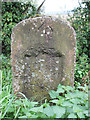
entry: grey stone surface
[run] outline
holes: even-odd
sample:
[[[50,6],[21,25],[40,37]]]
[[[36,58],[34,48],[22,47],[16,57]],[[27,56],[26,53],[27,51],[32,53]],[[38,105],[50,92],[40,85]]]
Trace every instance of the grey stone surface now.
[[[69,24],[62,21],[53,17],[44,16],[40,17],[30,18],[22,21],[16,25],[13,29],[12,35],[11,38],[12,38],[11,47],[12,68],[13,76],[13,84],[14,92],[18,92],[18,91],[23,93],[29,98],[33,97],[36,99],[34,100],[39,100],[43,98],[44,97],[48,97],[48,91],[51,90],[55,90],[59,84],[60,83],[65,85],[69,85],[73,86],[74,82],[74,71],[75,67],[76,51],[76,43],[75,32],[71,26]]]

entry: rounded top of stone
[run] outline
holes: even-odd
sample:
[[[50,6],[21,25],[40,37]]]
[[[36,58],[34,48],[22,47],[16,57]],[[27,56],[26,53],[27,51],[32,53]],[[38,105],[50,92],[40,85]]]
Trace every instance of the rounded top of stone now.
[[[71,27],[70,22],[62,19],[60,18],[55,17],[55,16],[41,15],[36,15],[35,17],[31,17],[23,20],[17,24],[15,26],[13,29],[14,31],[14,28],[18,26],[20,24],[25,23],[25,24],[33,20],[33,21],[37,21],[39,19],[51,19],[53,21],[58,21],[69,26],[69,28],[73,30],[75,36],[76,38],[76,35],[73,27]]]

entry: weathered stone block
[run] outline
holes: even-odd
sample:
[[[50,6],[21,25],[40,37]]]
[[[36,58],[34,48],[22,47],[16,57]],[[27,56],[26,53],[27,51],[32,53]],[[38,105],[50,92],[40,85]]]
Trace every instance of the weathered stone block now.
[[[12,40],[11,47],[12,69],[13,75],[13,87],[15,92],[19,91],[24,93],[28,98],[35,97],[36,97],[36,100],[40,100],[41,98],[49,96],[48,95],[48,91],[51,90],[55,90],[59,84],[60,83],[64,84],[65,85],[69,85],[73,86],[74,80],[75,59],[76,55],[76,44],[75,33],[72,27],[68,24],[54,17],[42,16],[43,17],[30,18],[22,21],[16,25],[13,29],[12,36],[11,35]]]

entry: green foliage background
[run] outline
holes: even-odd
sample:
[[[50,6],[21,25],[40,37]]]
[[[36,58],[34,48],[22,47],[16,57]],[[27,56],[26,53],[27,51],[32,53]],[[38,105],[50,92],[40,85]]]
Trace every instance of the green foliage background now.
[[[74,13],[72,17],[71,15],[69,19],[68,19],[70,22],[72,26],[75,30],[76,34],[77,46],[77,51],[76,62],[75,77],[75,81],[77,81],[83,83],[87,81],[88,83],[88,76],[89,72],[88,74],[89,68],[90,52],[89,48],[90,43],[89,38],[90,40],[90,27],[89,29],[90,21],[89,23],[90,19],[90,1],[88,2],[83,2],[82,4],[81,3],[79,7],[71,11]],[[82,5],[85,5],[84,9],[82,6]]]
[[[2,2],[2,31],[1,35],[2,45],[2,53],[6,56],[10,56],[11,52],[11,35],[13,27],[17,24],[15,23],[18,23],[24,19],[29,18],[31,16],[35,15],[36,11],[36,7],[35,6],[31,4],[31,2],[24,3],[22,2]]]

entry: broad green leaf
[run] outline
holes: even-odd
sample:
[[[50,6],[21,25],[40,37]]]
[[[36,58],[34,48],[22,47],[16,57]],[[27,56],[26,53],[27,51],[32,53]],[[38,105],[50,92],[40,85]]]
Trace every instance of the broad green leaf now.
[[[20,118],[27,118],[27,116],[19,116],[21,117],[17,117]]]
[[[38,102],[30,102],[28,103],[30,107],[35,107],[33,106],[38,105]]]
[[[61,96],[57,97],[60,98],[58,99],[64,101],[65,99],[65,97]]]
[[[73,104],[77,104],[81,102],[81,100],[77,98],[72,98],[74,99],[70,99],[70,100]]]
[[[32,115],[32,114],[28,112],[27,111],[26,116],[30,118]]]
[[[65,94],[65,98],[68,99],[70,99],[74,97],[73,95],[72,97],[72,93],[67,93],[69,94]]]
[[[9,107],[7,112],[14,112],[15,110],[16,109],[12,106]]]
[[[65,107],[67,111],[67,113],[72,113],[72,107],[67,107],[69,106]]]
[[[55,92],[57,91],[51,90],[49,93],[50,97],[53,98],[57,98],[59,95],[59,93]]]
[[[79,118],[85,118],[84,114],[82,112],[78,112],[77,114]]]
[[[59,84],[57,88],[57,89],[61,88],[65,88],[63,89],[67,88],[63,85]]]
[[[40,118],[47,118],[49,117],[45,114],[40,112],[36,115]]]
[[[31,115],[33,116],[29,117],[30,118],[38,118],[38,115]]]
[[[65,113],[65,108],[58,106],[52,106],[53,110],[56,115],[56,118],[61,118],[63,114],[64,116]]]
[[[49,107],[44,108],[44,109],[43,113],[50,117],[50,116],[54,116],[54,113],[52,107],[49,106]]]
[[[82,91],[76,90],[75,93],[76,97],[79,98],[84,99],[82,98],[87,99],[88,98],[88,94],[86,94],[86,93]]]
[[[70,113],[68,117],[69,118],[77,118],[77,117],[74,113]]]
[[[78,105],[74,105],[73,108],[73,112],[77,112],[75,113],[79,112],[83,112],[82,111],[79,107]]]
[[[62,86],[60,83],[57,88],[61,88]]]
[[[25,115],[29,110],[29,108],[25,109],[25,107],[21,108],[21,110]]]
[[[35,107],[30,109],[29,111],[38,112],[43,112],[43,107],[41,106],[39,107]]]
[[[58,88],[57,91],[57,93],[64,93],[66,91],[62,88]]]
[[[89,108],[87,108],[83,105],[78,105],[78,106],[82,111],[80,112],[87,110]]]
[[[73,91],[74,88],[70,86],[66,86],[65,90],[69,91]]]
[[[86,110],[84,111],[83,112],[87,117],[88,115],[88,110]]]
[[[59,100],[55,99],[50,101],[48,102],[50,102],[58,104],[59,102]]]
[[[56,103],[58,105],[62,105],[60,104],[64,102],[64,99],[58,99],[60,100],[55,99],[53,100],[52,100],[49,102]]]
[[[68,101],[64,101],[62,104],[62,106],[66,106],[71,107],[74,105],[72,103]]]

